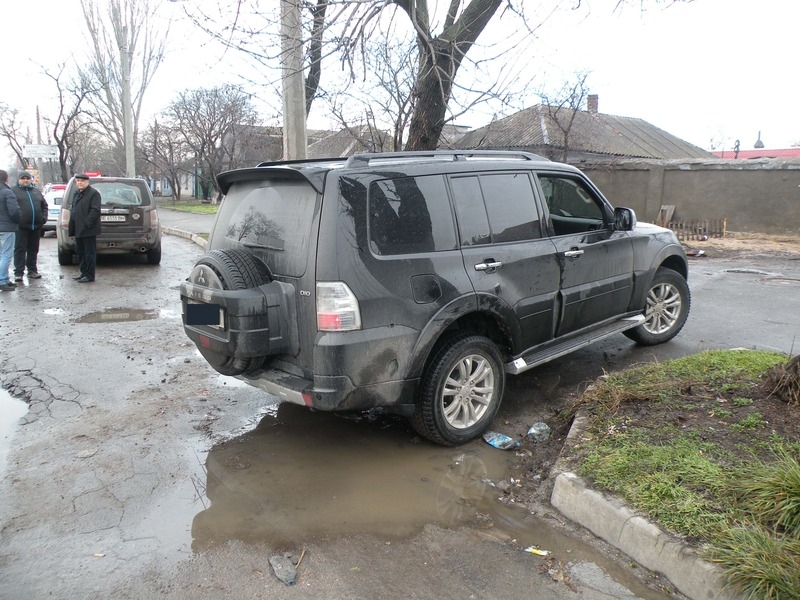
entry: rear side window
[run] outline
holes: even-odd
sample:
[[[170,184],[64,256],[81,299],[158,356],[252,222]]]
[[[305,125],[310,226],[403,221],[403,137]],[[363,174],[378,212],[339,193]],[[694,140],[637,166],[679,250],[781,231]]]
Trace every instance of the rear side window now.
[[[522,241],[540,238],[542,234],[540,217],[534,197],[532,182],[530,175],[524,172],[487,174],[452,178],[451,183],[462,242],[464,246]]]
[[[394,255],[449,250],[456,249],[456,239],[453,219],[443,175],[415,177],[402,177],[372,182],[369,189],[369,237],[371,250],[377,255]]]
[[[292,277],[300,277],[305,273],[311,226],[317,194],[307,183],[291,181],[258,181],[234,184],[224,198],[218,214],[213,237],[210,241],[209,249],[224,248],[244,248],[265,262],[274,273]]]

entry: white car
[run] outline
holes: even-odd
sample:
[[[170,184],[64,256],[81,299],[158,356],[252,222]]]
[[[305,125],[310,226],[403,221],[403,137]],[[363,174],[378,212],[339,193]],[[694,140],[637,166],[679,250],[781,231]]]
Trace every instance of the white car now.
[[[47,221],[42,228],[42,236],[49,231],[56,232],[56,228],[60,214],[63,197],[66,190],[62,189],[48,191],[44,195],[45,199],[48,205],[48,217]]]

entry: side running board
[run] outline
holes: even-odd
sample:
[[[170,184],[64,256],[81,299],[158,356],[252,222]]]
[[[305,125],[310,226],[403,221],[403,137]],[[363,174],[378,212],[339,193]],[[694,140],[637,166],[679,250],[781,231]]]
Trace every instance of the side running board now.
[[[557,339],[543,349],[539,349],[528,354],[524,354],[505,365],[505,372],[512,374],[518,374],[572,352],[578,349],[592,344],[610,336],[638,326],[645,322],[645,316],[643,314],[627,317],[612,322],[597,329],[563,340]]]

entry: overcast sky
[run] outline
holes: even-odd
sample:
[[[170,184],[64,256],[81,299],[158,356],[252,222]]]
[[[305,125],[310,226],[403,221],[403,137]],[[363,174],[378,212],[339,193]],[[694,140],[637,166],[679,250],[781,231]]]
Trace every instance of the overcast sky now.
[[[588,71],[590,92],[599,95],[599,112],[640,118],[702,148],[711,149],[711,139],[729,150],[738,138],[742,149],[752,148],[759,134],[767,148],[784,148],[800,142],[800,118],[797,107],[800,84],[796,66],[800,0],[701,0],[665,7],[646,0],[644,13],[636,7],[613,11],[618,0],[582,0],[578,11],[564,10],[541,27],[530,65],[541,81],[562,82],[579,71]],[[33,131],[37,103],[45,113],[54,86],[41,76],[42,67],[53,68],[86,45],[82,30],[83,19],[79,0],[39,0],[35,3],[5,2],[2,38],[5,76],[0,93],[0,100],[20,110]],[[146,112],[156,113],[182,90],[223,83],[224,65],[234,58],[202,44],[202,34],[185,35],[186,28],[173,28],[171,50],[146,98]],[[164,2],[158,15],[166,20],[181,15],[178,3]],[[484,124],[485,115],[472,114],[457,121],[475,128]],[[315,127],[327,127],[317,116],[309,124]],[[0,164],[6,166],[8,152],[3,145]],[[578,5],[578,0],[564,1],[564,6]]]

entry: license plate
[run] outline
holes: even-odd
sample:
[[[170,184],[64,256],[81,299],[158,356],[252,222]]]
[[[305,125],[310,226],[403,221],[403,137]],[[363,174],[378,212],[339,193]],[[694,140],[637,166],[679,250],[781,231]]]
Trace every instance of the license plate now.
[[[218,304],[209,304],[188,302],[186,308],[186,321],[188,325],[206,325],[211,327],[220,328],[224,328],[224,309]]]
[[[125,222],[127,218],[123,215],[101,215],[101,222]]]

